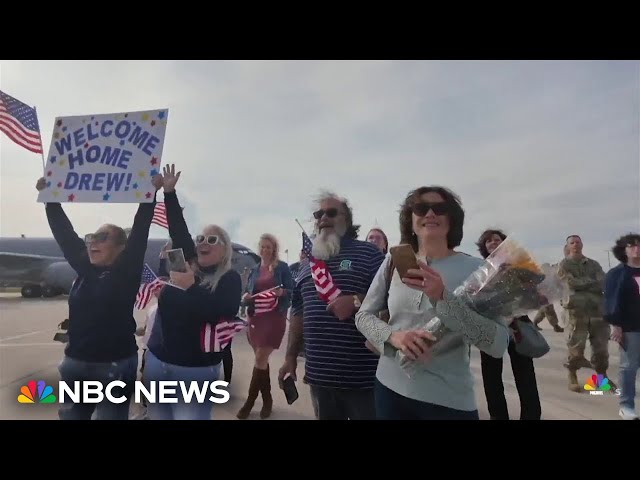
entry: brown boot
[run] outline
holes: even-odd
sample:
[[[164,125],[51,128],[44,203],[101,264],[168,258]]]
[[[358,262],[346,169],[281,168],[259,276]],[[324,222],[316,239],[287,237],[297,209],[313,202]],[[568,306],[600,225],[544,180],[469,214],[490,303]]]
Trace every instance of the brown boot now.
[[[248,395],[247,399],[245,403],[238,412],[236,416],[240,419],[247,419],[252,409],[260,391],[262,375],[262,371],[254,367],[249,389]]]
[[[268,365],[266,371],[261,371],[263,376],[261,384],[261,392],[263,400],[263,406],[260,413],[260,417],[263,419],[269,418],[272,412],[273,401],[271,393],[270,374],[269,367]]]
[[[577,379],[577,371],[575,370],[569,370],[568,379],[569,381],[568,388],[570,391],[578,393],[581,392],[581,389]]]

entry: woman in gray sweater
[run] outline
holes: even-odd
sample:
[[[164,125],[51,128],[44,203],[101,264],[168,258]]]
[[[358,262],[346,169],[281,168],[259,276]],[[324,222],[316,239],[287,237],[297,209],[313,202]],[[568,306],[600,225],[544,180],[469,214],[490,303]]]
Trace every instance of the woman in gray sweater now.
[[[482,260],[454,250],[462,242],[464,214],[459,198],[451,191],[442,187],[422,187],[409,193],[400,211],[401,243],[410,244],[417,256],[421,270],[407,272],[419,278],[401,278],[394,269],[387,296],[390,255],[386,258],[373,281],[356,317],[356,327],[381,354],[376,375],[376,410],[378,419],[412,420],[459,419],[478,419],[473,377],[470,367],[470,344],[493,357],[500,358],[506,353],[509,340],[508,327],[501,322],[478,315],[453,296],[452,292],[474,271],[482,264]],[[425,340],[434,339],[420,327],[435,316],[439,317],[447,328],[446,346],[433,353]],[[401,368],[395,356],[398,350],[423,364],[411,377]],[[388,323],[380,319],[377,314],[388,306],[390,316]]]

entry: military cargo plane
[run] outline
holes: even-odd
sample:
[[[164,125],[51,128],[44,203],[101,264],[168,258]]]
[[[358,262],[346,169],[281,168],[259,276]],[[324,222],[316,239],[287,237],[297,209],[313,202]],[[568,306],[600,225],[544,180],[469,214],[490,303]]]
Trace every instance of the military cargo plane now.
[[[76,277],[76,273],[70,266],[63,256],[62,252],[53,238],[28,238],[22,237],[0,238],[0,288],[20,288],[22,296],[26,298],[51,297],[69,293],[72,284]],[[233,243],[233,268],[242,274],[245,269],[254,267],[260,260],[258,256],[246,247]],[[149,239],[145,261],[157,274],[159,266],[159,255],[167,239]]]

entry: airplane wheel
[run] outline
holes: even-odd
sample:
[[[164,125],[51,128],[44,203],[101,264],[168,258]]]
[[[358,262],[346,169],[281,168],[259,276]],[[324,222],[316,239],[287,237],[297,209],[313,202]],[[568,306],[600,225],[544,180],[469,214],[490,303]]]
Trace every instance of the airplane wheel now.
[[[52,286],[45,286],[42,290],[42,296],[46,298],[50,298],[58,296],[61,293],[59,288]]]
[[[42,290],[40,286],[38,285],[24,285],[21,290],[21,293],[24,298],[39,298],[42,294]]]

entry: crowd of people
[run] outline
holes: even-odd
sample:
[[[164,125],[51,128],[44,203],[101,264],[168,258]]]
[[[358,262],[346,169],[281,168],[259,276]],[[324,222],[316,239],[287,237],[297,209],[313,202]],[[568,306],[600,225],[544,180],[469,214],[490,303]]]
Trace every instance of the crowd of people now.
[[[317,420],[432,419],[479,419],[470,360],[472,347],[480,351],[484,389],[491,419],[509,419],[502,378],[503,358],[508,352],[520,400],[520,420],[535,420],[543,418],[533,359],[517,351],[518,325],[532,322],[526,315],[512,322],[480,315],[452,293],[507,237],[504,231],[487,229],[476,242],[479,258],[460,251],[466,217],[460,197],[447,188],[432,185],[411,190],[402,203],[399,215],[400,243],[410,245],[419,264],[402,277],[391,261],[387,236],[380,228],[371,229],[361,241],[350,202],[327,191],[318,197],[313,234],[305,239],[299,261],[289,266],[280,259],[279,241],[267,232],[259,238],[260,263],[243,276],[231,268],[232,245],[228,233],[218,225],[207,225],[194,239],[184,219],[175,188],[181,174],[171,164],[153,179],[157,191],[163,189],[172,248],[181,248],[189,267],[186,272],[160,272],[179,288],[163,287],[157,294],[157,302],[148,312],[148,324],[136,333],[144,335],[143,380],[217,380],[223,367],[225,380],[231,381],[232,364],[231,343],[220,352],[202,348],[202,330],[245,311],[248,320],[247,337],[255,355],[248,393],[236,417],[246,420],[261,395],[260,419],[271,417],[273,406],[270,366],[272,352],[281,348],[289,321],[285,360],[277,372],[280,389],[288,377],[298,380],[298,359],[304,354],[303,382],[309,386]],[[105,382],[121,378],[127,385],[123,393],[129,399],[131,386],[137,375],[138,363],[134,309],[154,206],[154,202],[140,204],[129,236],[122,228],[107,224],[83,239],[78,237],[59,203],[46,203],[46,213],[53,235],[78,276],[69,295],[69,339],[60,368],[61,379],[68,382],[89,378]],[[580,235],[567,236],[564,257],[555,267],[569,294],[560,302],[567,334],[568,389],[579,392],[576,370],[587,367],[606,377],[609,364],[609,339],[620,345],[620,387],[608,379],[620,396],[620,417],[635,420],[635,383],[640,360],[640,234],[621,235],[612,250],[620,264],[605,274],[599,263],[583,255]],[[119,404],[63,404],[60,410],[60,419],[128,419],[129,401]],[[216,416],[211,402],[182,404],[148,404],[149,419],[210,419]],[[446,346],[438,346],[435,337],[421,326],[437,316],[450,333]],[[532,321],[538,330],[545,316],[556,331],[562,331],[553,305],[546,305]],[[422,366],[409,376],[398,361],[398,353]],[[591,344],[591,360],[584,357],[587,338]],[[45,188],[44,178],[35,187]]]

